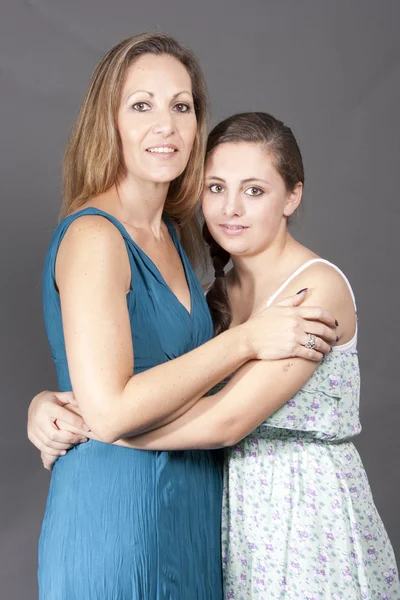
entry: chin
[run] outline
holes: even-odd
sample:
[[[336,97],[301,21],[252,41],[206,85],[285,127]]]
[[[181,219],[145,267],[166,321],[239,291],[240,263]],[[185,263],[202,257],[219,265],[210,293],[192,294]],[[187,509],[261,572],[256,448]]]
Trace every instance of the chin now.
[[[183,172],[185,168],[170,168],[166,167],[168,168],[163,168],[155,170],[148,174],[149,179],[155,183],[170,183],[174,180],[178,178]]]
[[[218,237],[213,235],[216,242],[225,250],[232,255],[242,255],[247,254],[250,250],[247,243],[244,242],[244,240],[236,239],[225,239],[227,238],[221,239],[219,235]]]

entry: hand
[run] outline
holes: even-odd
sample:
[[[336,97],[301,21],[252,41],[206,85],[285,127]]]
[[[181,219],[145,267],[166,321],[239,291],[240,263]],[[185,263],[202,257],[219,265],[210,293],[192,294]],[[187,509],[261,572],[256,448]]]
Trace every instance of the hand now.
[[[43,452],[40,453],[43,466],[46,470],[52,471],[52,469],[58,457],[53,455],[47,454]]]
[[[327,311],[320,307],[300,306],[304,299],[307,292],[303,292],[290,297],[270,307],[266,308],[249,319],[242,327],[246,327],[255,359],[274,360],[292,357],[299,357],[315,361],[320,361],[324,355],[330,353],[332,344],[336,341],[336,325],[335,318]],[[316,349],[309,349],[305,347],[308,339],[308,334],[314,334],[316,338]]]
[[[28,439],[42,452],[42,460],[45,468],[51,468],[49,457],[54,457],[54,461],[60,456],[65,455],[67,450],[79,443],[86,442],[90,435],[81,415],[79,409],[72,392],[54,392],[44,391],[34,397],[28,411]]]

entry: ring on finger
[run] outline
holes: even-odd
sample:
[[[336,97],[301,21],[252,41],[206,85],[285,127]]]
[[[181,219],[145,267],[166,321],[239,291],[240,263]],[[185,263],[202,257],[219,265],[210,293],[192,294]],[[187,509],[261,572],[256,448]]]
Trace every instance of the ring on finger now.
[[[316,348],[317,344],[316,340],[316,336],[313,334],[308,333],[307,336],[307,343],[306,341],[305,346],[307,349],[311,349],[313,350]]]

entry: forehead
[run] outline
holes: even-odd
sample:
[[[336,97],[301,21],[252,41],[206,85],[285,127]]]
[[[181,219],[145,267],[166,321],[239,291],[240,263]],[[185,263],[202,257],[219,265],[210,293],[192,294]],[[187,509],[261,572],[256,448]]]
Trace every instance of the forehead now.
[[[185,90],[191,92],[192,88],[191,79],[186,67],[177,59],[169,55],[164,54],[160,55],[145,54],[133,62],[127,70],[124,85],[124,90],[130,89],[132,92],[136,89],[144,89],[153,93],[158,90],[163,89],[168,90],[173,88],[175,93],[181,90]]]
[[[207,160],[206,165],[206,176],[214,175],[223,178],[227,177],[241,180],[251,177],[255,177],[264,178],[274,172],[278,177],[279,175],[273,164],[271,155],[260,144],[244,143],[226,143],[218,145]]]

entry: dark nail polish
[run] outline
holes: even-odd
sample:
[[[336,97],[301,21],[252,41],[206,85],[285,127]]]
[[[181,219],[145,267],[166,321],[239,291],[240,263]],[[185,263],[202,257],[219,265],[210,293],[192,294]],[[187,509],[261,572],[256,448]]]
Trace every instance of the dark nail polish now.
[[[339,324],[337,320],[335,320],[335,324],[337,328],[339,325]]]
[[[339,341],[339,337],[337,335],[336,340],[337,343]]]
[[[298,291],[296,295],[298,295],[302,293],[303,292],[307,291],[308,289],[309,288],[305,288],[303,289],[299,291]]]

